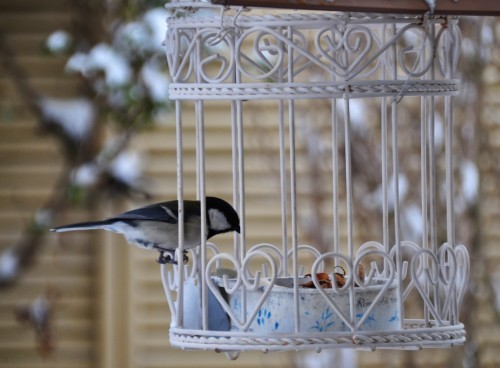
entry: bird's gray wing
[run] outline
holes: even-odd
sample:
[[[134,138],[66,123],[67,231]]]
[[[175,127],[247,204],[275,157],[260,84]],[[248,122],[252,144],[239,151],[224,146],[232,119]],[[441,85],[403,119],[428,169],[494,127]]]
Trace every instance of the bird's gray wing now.
[[[177,200],[149,205],[129,211],[111,218],[114,220],[140,220],[159,221],[174,224],[178,224],[178,204]],[[196,201],[184,201],[185,209],[185,213],[189,215],[193,210],[199,212],[199,203]]]

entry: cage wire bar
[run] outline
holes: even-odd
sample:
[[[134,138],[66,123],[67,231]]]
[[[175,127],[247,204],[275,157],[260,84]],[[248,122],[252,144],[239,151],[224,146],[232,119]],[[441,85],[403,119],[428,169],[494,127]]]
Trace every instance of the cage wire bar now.
[[[202,223],[206,222],[205,202],[206,180],[205,147],[206,101],[220,101],[227,105],[231,123],[233,205],[240,216],[241,234],[235,234],[232,253],[222,252],[214,243],[206,241],[204,225],[198,249],[190,249],[190,264],[161,265],[161,277],[171,314],[170,341],[175,348],[225,351],[232,360],[243,350],[271,351],[334,348],[386,348],[413,349],[454,346],[465,343],[465,330],[458,318],[468,279],[469,257],[465,245],[455,243],[454,224],[452,136],[453,132],[452,97],[458,93],[459,81],[453,78],[460,49],[460,34],[456,18],[447,16],[344,13],[319,13],[263,14],[241,7],[227,8],[200,1],[173,1],[165,6],[171,10],[166,37],[166,54],[171,75],[170,99],[175,100],[179,213],[179,245],[177,259],[182,259],[183,245],[184,153],[182,133],[187,102],[194,103],[196,126],[196,187],[202,210]],[[299,241],[297,219],[296,102],[318,98],[329,102],[330,109],[332,190],[332,248],[324,253]],[[278,113],[281,245],[263,243],[248,246],[247,239],[245,163],[245,104],[261,100],[275,101]],[[356,246],[354,233],[351,152],[353,146],[351,109],[354,98],[379,103],[380,131],[382,242],[371,241]],[[422,234],[421,244],[405,239],[401,227],[399,139],[400,122],[399,103],[411,96],[420,98],[420,150]],[[446,242],[438,244],[436,206],[438,192],[435,144],[436,114],[444,115],[445,135]],[[318,274],[325,271],[333,281],[340,266],[345,271],[345,285],[332,282],[331,288],[323,289]],[[341,244],[341,208],[346,207],[346,246]],[[416,319],[407,309],[411,295],[421,308]],[[300,264],[303,252],[313,256],[312,265]],[[307,289],[300,287],[307,279],[306,273],[316,288]],[[310,81],[311,69],[327,77]],[[250,265],[257,260],[263,263],[259,270],[252,272]],[[361,263],[365,265],[365,274],[358,272]],[[285,306],[292,306],[293,318],[288,313]],[[344,149],[344,162],[339,153]],[[224,266],[225,274],[217,273]]]

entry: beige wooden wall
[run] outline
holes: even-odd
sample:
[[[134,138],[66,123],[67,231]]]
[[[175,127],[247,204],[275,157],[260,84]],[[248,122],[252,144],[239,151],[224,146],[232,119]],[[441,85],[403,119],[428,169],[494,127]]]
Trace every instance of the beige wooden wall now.
[[[55,237],[46,237],[37,262],[24,276],[17,285],[0,291],[0,367],[94,367],[96,358],[96,295],[95,256],[87,236],[76,238],[72,245],[60,243]],[[36,121],[24,104],[4,69],[0,65],[0,250],[6,249],[18,242],[23,229],[31,220],[33,214],[45,201],[61,167],[59,153],[54,141],[46,136],[41,136],[36,128]],[[54,97],[70,97],[77,94],[79,86],[76,79],[65,75],[62,71],[65,64],[65,59],[42,56],[42,47],[45,39],[54,29],[68,28],[73,18],[64,0],[34,1],[20,0],[16,1],[0,0],[0,32],[17,55],[22,66],[27,72],[31,83],[38,90]],[[15,320],[13,311],[19,305],[26,305],[45,292],[48,287],[59,291],[55,324],[55,333],[58,337],[56,355],[42,359],[37,350],[33,331]]]
[[[210,352],[185,352],[169,348],[168,329],[169,316],[159,277],[159,269],[152,254],[126,246],[120,237],[112,234],[74,234],[65,236],[48,235],[45,241],[41,257],[17,285],[0,291],[0,368],[63,367],[141,368],[152,367],[216,367],[227,366],[250,367],[289,367],[297,361],[296,353],[245,353],[235,362],[228,361],[223,355]],[[59,170],[61,161],[53,140],[36,132],[36,122],[26,109],[4,71],[0,67],[0,251],[17,241],[25,223],[47,197]],[[66,0],[49,0],[41,2],[30,0],[0,0],[0,31],[4,32],[29,74],[30,80],[37,89],[57,98],[77,96],[79,85],[76,79],[63,73],[65,59],[42,56],[41,46],[46,36],[55,30],[68,27],[73,16]],[[276,162],[269,162],[267,154],[277,146],[272,102],[259,105],[259,115],[252,114],[246,133],[248,178],[247,184],[249,203],[247,209],[250,244],[279,241],[280,218],[277,195]],[[154,179],[152,189],[155,199],[174,198],[176,194],[174,127],[173,116],[169,116],[153,131],[145,132],[134,140],[134,146],[144,154],[146,173]],[[211,171],[206,183],[208,193],[231,200],[230,148],[227,114],[222,103],[207,104],[207,166]],[[55,317],[56,350],[52,357],[44,358],[37,354],[32,331],[14,320],[12,310],[20,303],[31,301],[43,292],[48,284],[60,290]],[[485,166],[481,166],[483,178],[481,196],[489,198],[481,209],[485,226],[482,231],[486,257],[490,258],[489,271],[498,270],[500,233],[497,224],[500,217],[500,195],[497,177]],[[484,120],[497,155],[500,151],[498,81],[492,81]],[[500,342],[500,335],[489,319],[494,317],[490,310],[478,327],[491,338],[483,337],[485,353],[482,367],[493,367],[500,364],[500,359],[495,352]],[[409,353],[393,351],[359,353],[361,367],[401,367],[407,361]],[[194,121],[186,118],[185,143],[186,197],[194,197]],[[441,367],[446,363],[446,350],[427,350],[413,353],[418,366]],[[101,217],[143,204],[129,201],[118,208],[104,206]],[[92,214],[74,210],[65,218],[68,222],[91,218]],[[324,352],[312,358],[318,361],[334,362],[337,358]],[[231,242],[231,236],[218,237],[216,242],[226,248]],[[305,162],[299,162],[299,174],[308,174]],[[308,196],[306,183],[299,195]]]
[[[484,367],[496,367],[500,364],[498,350],[500,343],[500,302],[500,235],[500,96],[500,24],[497,19],[494,23],[491,50],[492,62],[485,69],[481,77],[484,84],[484,103],[478,121],[480,125],[480,151],[478,157],[481,179],[479,214],[481,227],[480,234],[481,246],[476,264],[476,274],[487,282],[480,294],[482,297],[478,304],[478,309],[476,315],[477,330],[476,334],[481,342],[481,362]]]

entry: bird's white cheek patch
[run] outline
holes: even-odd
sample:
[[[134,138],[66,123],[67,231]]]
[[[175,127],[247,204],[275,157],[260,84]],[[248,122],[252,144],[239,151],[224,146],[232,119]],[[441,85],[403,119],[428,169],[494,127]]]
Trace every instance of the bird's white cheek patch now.
[[[210,226],[213,230],[217,231],[226,230],[230,228],[231,227],[226,218],[224,214],[220,211],[216,209],[210,209],[208,212],[209,216]]]

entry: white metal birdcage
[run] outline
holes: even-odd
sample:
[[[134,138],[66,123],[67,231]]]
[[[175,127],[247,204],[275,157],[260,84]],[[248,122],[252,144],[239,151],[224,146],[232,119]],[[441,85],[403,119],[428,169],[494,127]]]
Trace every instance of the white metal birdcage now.
[[[161,265],[162,279],[171,314],[170,343],[177,348],[223,351],[232,354],[248,350],[272,351],[332,348],[418,348],[451,346],[465,343],[465,330],[458,318],[468,279],[469,260],[466,248],[455,242],[452,139],[452,97],[458,93],[459,81],[453,78],[460,48],[460,33],[455,18],[443,16],[300,12],[265,14],[242,8],[224,8],[201,1],[172,1],[166,7],[171,10],[166,38],[166,52],[171,76],[170,99],[175,101],[176,112],[180,255],[183,250],[183,124],[188,114],[196,119],[196,189],[202,204],[202,222],[206,221],[204,213],[206,189],[205,140],[206,104],[215,100],[226,108],[232,148],[232,182],[233,204],[241,218],[241,234],[235,235],[233,251],[224,252],[202,234],[200,247],[190,251],[191,264]],[[323,252],[299,239],[297,225],[300,208],[297,197],[297,119],[299,104],[312,100],[325,102],[329,113],[331,209],[331,248]],[[279,138],[276,159],[279,163],[279,193],[282,221],[280,243],[249,244],[247,240],[245,145],[246,113],[257,106],[254,102],[270,102],[274,107]],[[380,207],[381,240],[355,244],[353,189],[351,150],[357,143],[352,139],[353,107],[356,101],[369,101],[377,106],[380,137],[380,151],[371,153],[380,157],[380,190],[376,206]],[[406,239],[401,227],[399,136],[401,103],[410,98],[420,105],[419,132],[421,181],[410,185],[420,185],[422,223],[420,242]],[[436,162],[435,143],[435,121],[438,117],[444,121],[445,165]],[[436,205],[441,193],[445,193],[446,219],[436,217]],[[446,241],[438,243],[438,225],[446,227]],[[332,288],[322,288],[321,272],[327,273]],[[417,302],[410,302],[419,309],[416,313],[408,307],[410,294]],[[307,265],[301,263],[305,252],[314,259]],[[263,264],[258,272],[250,266],[258,261]],[[301,287],[310,279],[313,288]],[[339,273],[345,283],[334,282]],[[366,272],[358,272],[362,263]]]

